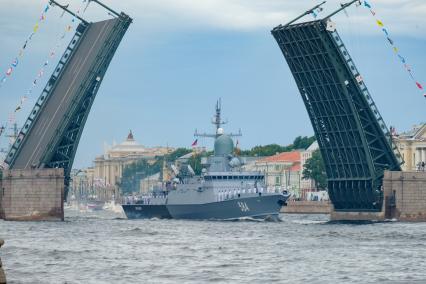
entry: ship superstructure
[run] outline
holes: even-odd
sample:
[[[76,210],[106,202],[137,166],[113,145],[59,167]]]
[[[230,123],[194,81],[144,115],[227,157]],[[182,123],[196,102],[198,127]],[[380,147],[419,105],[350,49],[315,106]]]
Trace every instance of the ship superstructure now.
[[[237,134],[226,134],[221,126],[226,123],[221,120],[221,106],[219,101],[216,106],[216,114],[213,122],[216,126],[216,132],[212,134],[201,134],[196,131],[195,137],[210,137],[215,139],[213,155],[204,159],[202,163],[203,169],[201,175],[197,176],[189,165],[182,165],[179,169],[175,169],[175,178],[163,188],[162,193],[148,196],[143,196],[130,204],[124,204],[123,208],[128,218],[154,218],[203,219],[232,220],[246,217],[259,218],[276,218],[288,198],[287,194],[276,192],[268,192],[265,183],[265,176],[261,171],[243,171],[243,159],[234,154],[234,144],[232,137],[241,136],[241,131]]]

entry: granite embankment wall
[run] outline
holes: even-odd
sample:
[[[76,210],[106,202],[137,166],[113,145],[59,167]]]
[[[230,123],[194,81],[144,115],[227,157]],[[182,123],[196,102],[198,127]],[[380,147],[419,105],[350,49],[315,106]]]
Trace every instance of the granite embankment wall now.
[[[388,207],[385,214],[400,221],[426,221],[426,172],[386,172],[383,185],[385,193],[385,196],[388,196]]]
[[[386,171],[383,180],[383,190],[384,200],[381,212],[337,212],[332,210],[330,220],[348,220],[352,221],[359,220],[375,220],[380,221],[392,219],[395,219],[399,221],[419,221],[426,222],[426,172],[410,172]]]
[[[293,214],[329,214],[331,211],[331,203],[327,201],[288,201],[286,206],[283,207],[281,211],[282,213]]]
[[[0,260],[0,284],[6,284],[6,278],[2,265],[1,257]],[[0,241],[0,249],[3,246],[4,242],[1,238]]]
[[[64,195],[64,174],[63,169],[36,169],[32,170],[4,170],[1,183],[1,187],[3,215],[3,219],[7,220],[24,221],[47,221],[51,220],[56,221],[64,219],[63,201]]]
[[[2,171],[0,171],[0,219],[3,219],[4,218],[4,214],[3,210],[2,201],[4,193],[2,185]]]

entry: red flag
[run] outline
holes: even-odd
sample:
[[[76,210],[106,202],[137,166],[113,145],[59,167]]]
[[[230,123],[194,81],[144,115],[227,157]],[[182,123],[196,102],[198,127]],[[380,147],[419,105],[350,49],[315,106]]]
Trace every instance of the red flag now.
[[[418,82],[416,82],[417,87],[422,90],[423,90],[423,86]]]
[[[190,145],[193,147],[197,145],[198,141],[198,139],[197,139]]]

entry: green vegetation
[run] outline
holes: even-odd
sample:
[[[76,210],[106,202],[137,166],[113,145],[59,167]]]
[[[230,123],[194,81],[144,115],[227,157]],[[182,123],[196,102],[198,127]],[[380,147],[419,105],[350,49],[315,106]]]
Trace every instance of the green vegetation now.
[[[303,179],[311,179],[314,181],[316,190],[320,190],[318,189],[325,190],[327,187],[327,178],[325,170],[324,162],[320,151],[318,150],[317,150],[312,153],[312,157],[307,160],[304,166],[304,168],[302,174],[303,175]]]
[[[182,148],[178,148],[173,152],[166,156],[161,156],[155,157],[154,161],[149,161],[142,159],[125,167],[123,171],[121,182],[119,185],[121,190],[123,194],[129,194],[133,192],[137,192],[139,189],[140,180],[152,175],[162,172],[163,165],[164,161],[173,163],[180,157],[192,152],[191,149]],[[201,174],[201,155],[197,155],[189,158],[189,163],[194,170],[197,175]],[[207,154],[212,154],[210,153],[204,153],[202,156],[207,156]]]
[[[126,166],[123,170],[123,174],[121,179],[121,183],[119,185],[121,190],[123,194],[129,194],[138,191],[139,189],[140,180],[144,178],[157,173],[161,171],[163,161],[162,157],[156,157],[154,163],[149,163],[145,160],[140,160],[136,162]]]
[[[157,173],[162,172],[163,165],[165,158],[167,163],[173,163],[180,157],[192,152],[192,149],[178,148],[167,156],[155,157],[154,161],[140,160],[125,167],[123,171],[121,182],[118,184],[123,194],[128,194],[139,191],[140,180]],[[306,149],[315,141],[315,137],[306,137],[298,136],[291,145],[281,146],[276,144],[272,144],[263,146],[256,146],[249,150],[240,151],[240,156],[259,156],[257,157],[275,155],[276,153],[287,152],[299,149]],[[188,162],[191,166],[197,175],[201,174],[202,167],[201,164],[201,158],[209,156],[213,154],[213,151],[200,154],[188,158]]]
[[[277,144],[271,144],[263,146],[256,146],[249,150],[245,150],[241,151],[241,156],[271,156],[277,154],[277,153],[288,152],[299,149],[306,149],[316,140],[314,136],[310,137],[304,136],[304,137],[298,135],[292,144],[285,146],[281,146]]]

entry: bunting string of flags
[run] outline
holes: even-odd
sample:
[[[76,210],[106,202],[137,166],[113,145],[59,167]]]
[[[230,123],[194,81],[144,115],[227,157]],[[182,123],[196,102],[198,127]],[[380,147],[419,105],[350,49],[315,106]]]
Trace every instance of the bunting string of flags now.
[[[21,110],[28,99],[28,97],[32,92],[35,87],[44,74],[46,69],[57,54],[57,50],[62,46],[63,40],[69,32],[73,30],[73,25],[76,21],[76,16],[79,15],[82,8],[84,13],[90,4],[90,0],[82,0],[82,4],[81,8],[77,10],[76,14],[66,26],[64,30],[61,34],[58,40],[54,46],[49,52],[47,59],[43,63],[36,76],[32,82],[31,86],[25,95],[21,97],[14,111],[10,114],[8,123],[0,126],[0,138],[7,128],[9,124],[13,124],[15,121],[15,114]],[[39,29],[41,24],[46,18],[46,14],[50,8],[50,4],[47,4],[43,11],[41,16],[38,21],[34,27],[32,32],[25,42],[18,55],[13,61],[3,77],[0,82],[0,87],[7,80],[6,76],[10,76],[13,72],[14,68],[18,66],[19,60],[24,54],[24,52],[27,47],[33,36]],[[59,17],[63,17],[64,13]],[[68,7],[69,5],[65,6]]]
[[[50,62],[52,62],[56,55],[58,50],[62,45],[64,41],[63,41],[66,36],[69,32],[73,30],[73,25],[76,20],[76,16],[73,16],[70,22],[66,26],[53,48],[49,52],[47,58],[43,63],[37,74],[33,80],[30,87],[27,92],[25,96],[21,97],[20,101],[15,109],[15,113],[21,110],[25,102],[32,93],[33,89],[37,86],[38,83],[45,73],[46,68],[48,67]],[[79,15],[82,8],[87,1],[87,4],[83,12],[86,10],[90,1],[86,0],[82,0],[82,7],[76,11],[76,15]]]
[[[318,8],[311,11],[311,13],[315,20],[318,16],[319,14],[319,13],[323,11],[323,8],[322,7],[318,7]]]
[[[381,30],[386,38],[386,39],[390,45],[394,53],[397,57],[403,66],[404,68],[408,73],[410,77],[415,84],[417,88],[421,91],[424,97],[426,98],[426,94],[425,89],[421,83],[417,80],[416,79],[413,73],[413,71],[411,67],[407,62],[406,58],[405,57],[401,55],[399,48],[395,45],[395,41],[391,38],[389,30],[387,28],[383,22],[376,16],[377,14],[373,9],[371,3],[365,0],[363,1],[359,1],[356,6],[361,6],[363,3],[363,6],[369,10],[371,14],[374,18],[375,22],[377,25]]]
[[[63,42],[64,39],[69,32],[73,30],[73,26],[72,26],[75,22],[76,21],[76,17],[74,16],[71,21],[71,22],[67,24],[64,30],[61,34],[54,47],[50,50],[46,59],[43,63],[37,74],[33,80],[30,87],[27,92],[27,95],[30,95],[35,87],[36,87],[39,81],[43,76],[45,73],[46,68],[48,67],[50,62],[54,59],[57,53],[57,50],[62,46]],[[80,8],[77,12],[77,16],[80,12]],[[87,1],[88,0],[83,0],[83,3]]]
[[[31,41],[33,37],[38,31],[42,23],[45,21],[47,12],[50,8],[50,4],[47,4],[43,10],[40,17],[34,26],[32,31],[25,41],[18,54],[13,60],[12,62],[6,71],[3,75],[0,80],[0,87],[3,87],[2,86],[12,74],[15,68],[17,68],[19,64],[20,60],[24,55],[24,53]]]

